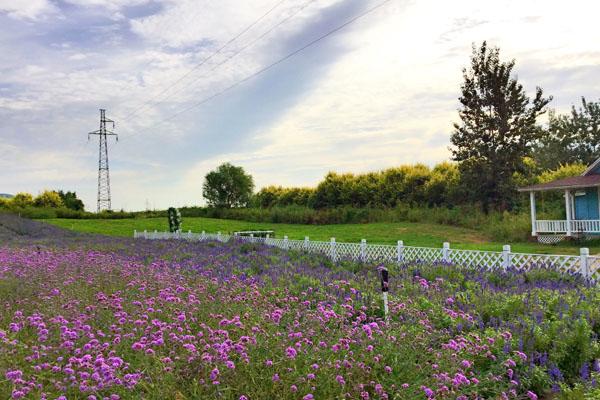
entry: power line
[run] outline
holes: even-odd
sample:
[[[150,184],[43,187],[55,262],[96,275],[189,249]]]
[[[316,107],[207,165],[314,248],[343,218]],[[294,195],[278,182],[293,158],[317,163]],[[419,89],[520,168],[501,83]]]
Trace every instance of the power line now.
[[[302,11],[309,5],[318,0],[309,0],[296,10],[285,18],[274,25],[262,34],[244,46],[237,50],[227,58],[214,66],[207,72],[212,72],[223,65],[227,63],[247,49],[252,46],[293,17]],[[175,95],[188,88],[188,86],[183,86],[164,97],[160,100],[152,103],[152,105],[157,105],[164,102]],[[209,76],[206,74],[198,77],[190,81],[188,85],[192,84],[203,78]]]
[[[175,118],[175,117],[192,109],[200,106],[242,84],[265,72],[289,59],[308,48],[339,31],[358,20],[380,8],[393,0],[384,0],[384,1],[356,16],[319,37],[272,63],[236,82],[218,92],[199,101],[177,112],[153,125],[155,126],[169,121]]]
[[[144,108],[155,99],[168,91],[182,81],[199,68],[209,61],[232,43],[251,29],[258,23],[283,3],[287,0],[280,0],[266,12],[237,34],[215,51],[183,75],[170,85],[165,88],[160,92],[125,116],[123,119],[125,120],[131,117]]]

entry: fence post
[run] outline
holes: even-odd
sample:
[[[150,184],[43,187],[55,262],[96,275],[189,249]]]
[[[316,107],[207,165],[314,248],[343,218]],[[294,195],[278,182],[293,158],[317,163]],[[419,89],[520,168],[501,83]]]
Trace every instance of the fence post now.
[[[288,243],[288,236],[286,236],[288,235],[284,236],[283,244],[283,248],[287,250],[289,248]]]
[[[217,240],[220,241],[221,241],[221,233],[219,230],[217,233]]]
[[[450,244],[449,242],[445,242],[443,243],[442,256],[442,261],[445,262],[449,262],[449,258]]]
[[[137,238],[137,230],[134,229],[134,232],[133,237],[136,238]]]
[[[335,239],[333,236],[330,241],[330,256],[332,260],[333,261],[335,262],[337,257],[336,256],[336,244]]]
[[[304,244],[303,245],[305,250],[308,250],[309,248],[309,236],[305,236],[304,240]]]
[[[363,263],[366,262],[366,249],[367,243],[366,239],[361,239],[360,250],[360,259]]]
[[[401,264],[404,260],[404,245],[402,240],[398,240],[397,243],[397,260],[398,264]]]
[[[201,241],[207,240],[206,239],[206,234],[204,230],[201,233],[201,239],[200,237]]]
[[[581,248],[580,251],[580,270],[582,274],[586,279],[589,278],[589,264],[588,260],[589,254],[589,248]]]
[[[192,234],[191,230],[188,230],[188,234],[187,236],[188,240],[191,240]]]
[[[509,245],[505,245],[504,244],[503,249],[502,267],[505,272],[510,266],[511,264],[511,257],[512,259],[511,252],[511,246]]]

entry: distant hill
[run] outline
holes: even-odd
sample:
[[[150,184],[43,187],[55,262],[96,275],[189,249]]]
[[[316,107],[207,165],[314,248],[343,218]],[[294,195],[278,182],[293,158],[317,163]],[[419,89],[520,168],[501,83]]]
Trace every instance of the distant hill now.
[[[4,193],[0,193],[0,198],[10,198],[14,197],[13,195]]]

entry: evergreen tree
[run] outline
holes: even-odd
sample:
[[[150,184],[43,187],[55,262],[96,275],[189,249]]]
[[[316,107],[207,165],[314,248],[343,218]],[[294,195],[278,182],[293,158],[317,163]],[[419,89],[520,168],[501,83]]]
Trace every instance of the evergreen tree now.
[[[473,47],[470,69],[463,69],[464,82],[461,87],[462,94],[459,99],[461,106],[459,110],[460,123],[454,123],[454,131],[451,138],[453,159],[459,162],[462,190],[470,200],[480,203],[486,212],[491,208],[504,209],[510,208],[515,197],[515,186],[511,176],[523,168],[523,158],[530,153],[531,146],[541,136],[541,129],[535,125],[537,117],[544,112],[552,97],[544,98],[542,89],[538,87],[533,102],[526,94],[521,84],[511,75],[516,61],[501,62],[498,48],[489,48],[484,41],[479,48]]]

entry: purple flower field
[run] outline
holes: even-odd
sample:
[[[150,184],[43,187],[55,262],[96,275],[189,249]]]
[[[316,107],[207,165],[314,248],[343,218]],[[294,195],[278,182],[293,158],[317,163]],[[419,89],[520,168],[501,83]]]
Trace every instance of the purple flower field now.
[[[544,399],[600,398],[596,382],[600,369],[600,297],[597,290],[577,277],[565,276],[549,270],[490,272],[451,265],[390,265],[390,318],[383,320],[377,265],[342,262],[334,265],[323,257],[283,251],[255,244],[117,239],[70,234],[34,223],[13,220],[0,225],[0,398],[65,399]]]

